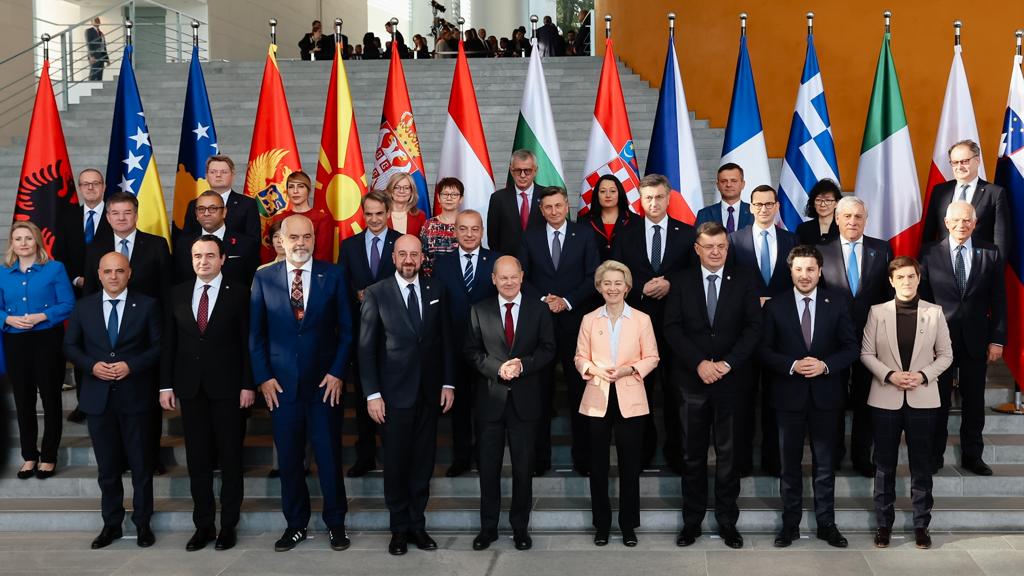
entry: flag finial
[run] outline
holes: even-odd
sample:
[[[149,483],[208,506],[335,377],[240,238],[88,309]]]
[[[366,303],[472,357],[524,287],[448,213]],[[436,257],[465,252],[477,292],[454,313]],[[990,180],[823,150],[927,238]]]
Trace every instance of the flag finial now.
[[[268,22],[270,29],[271,39],[271,43],[276,45],[276,32],[277,22],[276,18],[270,18]]]
[[[954,35],[954,46],[961,46],[961,35],[962,21],[958,20],[953,21]]]
[[[606,39],[611,38],[611,27],[612,17],[609,13],[604,16],[605,25],[605,29]]]
[[[1022,38],[1024,38],[1024,30],[1019,29],[1015,31],[1016,45],[1016,55],[1020,56],[1022,53]]]
[[[891,33],[891,23],[892,11],[886,10],[883,14],[885,30],[885,33]]]
[[[669,23],[669,30],[670,34],[674,34],[675,26],[676,14],[673,12],[669,12],[667,16]]]
[[[807,12],[806,16],[807,22],[807,31],[809,36],[813,34],[813,24],[815,16],[814,12]]]
[[[196,20],[192,20],[191,22],[193,46],[198,46],[199,42],[199,36],[198,31],[201,24]]]
[[[131,46],[133,43],[132,32],[134,24],[131,20],[124,20],[125,34],[125,41],[126,45]]]
[[[740,20],[741,32],[741,37],[745,37],[746,35],[747,22],[748,16],[746,12],[741,12],[739,15]]]
[[[41,35],[41,40],[43,43],[43,50],[44,60],[48,60],[49,45],[48,45],[51,38],[51,34],[45,33]]]
[[[460,35],[461,35],[463,31],[463,27],[465,23],[465,19],[464,18],[460,16],[457,21],[457,22],[459,29]]]
[[[531,38],[536,38],[536,34],[537,24],[540,18],[535,14],[530,15],[531,29]]]

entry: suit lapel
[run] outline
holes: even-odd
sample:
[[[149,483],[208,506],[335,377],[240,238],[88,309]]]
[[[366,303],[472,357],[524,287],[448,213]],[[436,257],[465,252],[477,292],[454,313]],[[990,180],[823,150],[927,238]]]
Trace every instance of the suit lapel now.
[[[215,306],[208,316],[207,329],[212,326],[216,319],[222,315],[221,310],[229,305],[233,295],[230,291],[230,286],[226,284],[225,280],[222,277],[221,285],[218,292]],[[189,312],[191,312],[191,307],[189,304]],[[198,325],[196,321],[196,326],[198,331]]]
[[[515,325],[512,347],[507,346],[507,342],[505,342],[506,348],[509,352],[509,357],[518,357],[515,353],[520,342],[520,332],[523,327],[534,325],[535,321],[533,315],[530,311],[529,307],[523,305],[526,299],[521,299],[518,322]],[[501,327],[502,339],[504,342],[504,318],[498,316],[498,326]],[[497,314],[493,306],[489,307]],[[498,302],[502,302],[499,298]]]
[[[796,334],[800,334],[800,342],[804,344],[805,350],[809,350],[804,341],[802,335],[802,308],[798,308],[797,304],[794,298],[790,296],[788,297],[784,295],[778,298],[785,298],[784,305],[787,309],[784,315],[788,320],[791,325],[790,329]],[[812,347],[815,341],[814,337],[817,333],[818,325],[818,318],[820,318],[822,311],[822,307],[818,306],[817,313],[815,316],[814,328],[812,334]]]
[[[404,324],[410,333],[415,334],[415,330],[409,318],[404,286],[401,286],[397,280],[393,277],[387,282],[391,288],[392,296],[396,301],[397,305],[396,307],[400,312]]]
[[[810,352],[820,340],[826,337],[824,323],[825,316],[831,314],[831,307],[832,303],[830,298],[819,290],[817,294],[818,300],[815,304],[816,310],[814,316],[811,347],[807,350]]]
[[[485,269],[484,263],[489,261],[490,257],[488,255],[484,254],[481,248],[478,253],[477,261],[477,265],[474,271],[474,276],[472,284],[473,290],[477,290],[481,285],[485,278],[489,280],[490,273],[482,273]]]
[[[877,256],[877,252],[868,246],[866,240],[866,236],[861,239],[863,249],[862,247],[863,262],[861,266],[861,270],[859,276],[859,285],[857,291],[857,295],[861,294],[865,287],[865,278],[869,277],[871,267],[874,266]]]
[[[985,204],[982,200],[986,200],[987,190],[987,182],[979,179],[979,180],[972,198],[971,203],[975,208],[976,215],[978,212],[979,207]]]
[[[317,313],[320,305],[324,301],[322,294],[324,290],[325,276],[322,270],[319,270],[317,266],[313,266],[310,274],[309,293],[306,303],[305,310],[303,317],[308,315]]]
[[[926,343],[926,334],[933,334],[933,329],[932,322],[933,316],[929,313],[931,309],[923,307],[919,304],[917,314],[917,334],[915,334],[915,341],[910,362],[911,369],[916,365],[915,361],[924,351],[924,347]]]
[[[982,276],[982,271],[981,269],[983,265],[982,250],[972,245],[972,259],[971,268],[963,298],[966,299],[976,288]]]
[[[183,320],[182,324],[198,335],[198,326],[196,318],[193,314],[191,306],[193,291],[189,288],[183,290],[176,299],[175,311],[179,318]]]

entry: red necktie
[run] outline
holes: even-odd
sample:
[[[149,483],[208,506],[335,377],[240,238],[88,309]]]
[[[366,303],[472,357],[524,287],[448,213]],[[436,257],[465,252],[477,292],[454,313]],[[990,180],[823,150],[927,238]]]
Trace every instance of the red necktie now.
[[[296,269],[294,278],[291,286],[290,301],[293,309],[293,313],[296,320],[302,321],[304,314],[304,301],[303,294],[302,273],[302,269]]]
[[[526,230],[528,224],[529,218],[529,208],[530,210],[528,195],[524,192],[520,193],[522,200],[520,208],[520,214],[521,226],[522,230]]]
[[[506,303],[505,305],[506,309],[504,323],[504,329],[506,342],[510,350],[511,349],[514,341],[514,323],[512,313],[512,309],[515,303]]]
[[[208,284],[203,286],[203,292],[200,298],[197,313],[197,321],[198,329],[201,335],[204,334],[208,324],[209,308],[209,300],[208,293],[210,286]]]

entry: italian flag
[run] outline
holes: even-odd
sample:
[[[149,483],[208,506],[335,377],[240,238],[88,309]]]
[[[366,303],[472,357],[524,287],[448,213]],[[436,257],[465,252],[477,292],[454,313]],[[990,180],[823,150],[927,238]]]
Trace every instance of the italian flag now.
[[[534,183],[538,186],[556,186],[565,188],[563,172],[557,136],[539,50],[535,47],[531,54],[513,145],[513,151],[523,149],[533,152],[537,160],[537,172]],[[514,186],[510,172],[507,179],[507,187]]]
[[[922,204],[910,136],[900,89],[890,46],[891,33],[885,32],[875,75],[863,139],[854,193],[865,202],[869,212],[865,231],[866,235],[890,241],[896,256],[917,256],[920,235],[919,222],[922,211]]]

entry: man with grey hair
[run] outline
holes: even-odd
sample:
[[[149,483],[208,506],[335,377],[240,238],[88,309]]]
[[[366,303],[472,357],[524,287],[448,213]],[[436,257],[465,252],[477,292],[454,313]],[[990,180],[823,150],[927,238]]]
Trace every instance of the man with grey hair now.
[[[854,322],[857,341],[861,340],[871,306],[893,299],[894,293],[888,279],[888,264],[893,258],[892,248],[886,241],[863,235],[869,213],[862,199],[852,196],[845,196],[837,204],[834,217],[840,232],[840,237],[819,247],[824,260],[822,271],[823,282],[830,289],[845,296],[851,303],[850,314]],[[871,374],[858,359],[842,378],[848,385],[847,408],[853,411],[850,448],[852,467],[865,477],[875,477],[875,468],[871,461],[872,433],[867,399],[871,383]],[[845,421],[840,419],[839,445],[834,464],[838,469],[845,454]]]
[[[935,186],[931,194],[924,220],[923,240],[925,244],[941,240],[949,234],[944,219],[947,207],[954,201],[968,202],[974,207],[976,215],[976,226],[973,233],[976,239],[995,244],[1001,252],[1004,258],[1008,257],[1011,244],[1010,214],[1006,192],[1001,186],[985,181],[978,176],[981,163],[981,150],[977,143],[971,140],[963,140],[953,145],[949,151],[949,161],[953,171],[954,179]]]
[[[523,232],[528,228],[543,226],[544,221],[539,208],[539,198],[535,192],[534,183],[537,172],[537,163],[535,155],[528,150],[520,149],[512,153],[509,170],[512,184],[491,194],[487,216],[487,231],[488,247],[492,250],[507,255],[518,255]]]
[[[953,364],[938,380],[942,403],[936,423],[932,454],[935,471],[942,467],[947,435],[947,422],[952,390],[956,386],[962,401],[960,437],[962,467],[978,475],[991,476],[992,470],[982,459],[985,412],[985,386],[987,365],[1000,359],[1006,339],[1006,299],[1004,279],[1004,259],[996,246],[975,236],[978,220],[973,204],[955,200],[946,208],[944,222],[949,237],[923,248],[920,292],[923,299],[942,306],[949,327],[954,356]]]

